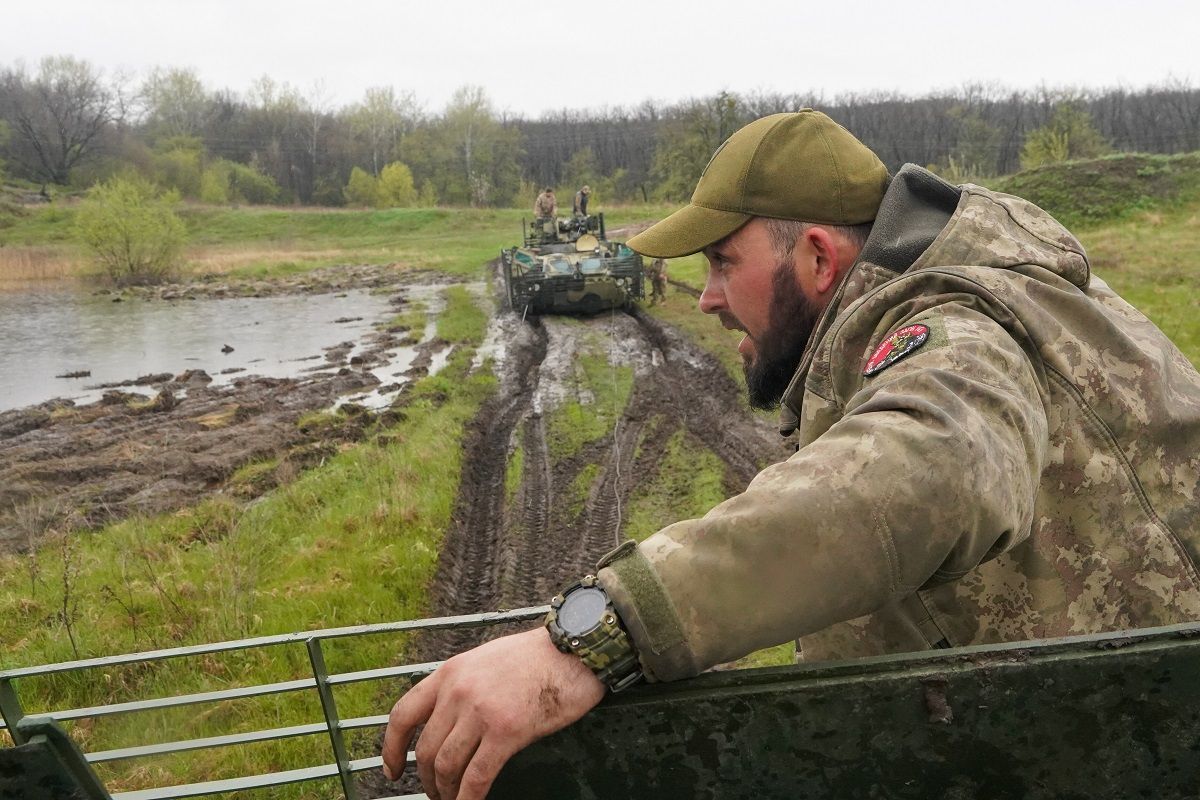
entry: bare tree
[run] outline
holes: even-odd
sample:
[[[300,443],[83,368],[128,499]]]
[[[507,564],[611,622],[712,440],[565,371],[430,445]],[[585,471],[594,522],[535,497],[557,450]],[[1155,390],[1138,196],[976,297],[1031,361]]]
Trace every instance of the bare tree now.
[[[67,56],[43,58],[36,76],[30,78],[21,67],[6,70],[0,79],[6,103],[4,111],[21,146],[17,149],[28,170],[42,180],[58,184],[68,183],[72,169],[94,154],[106,130],[120,119],[121,107],[116,94],[104,81],[102,75],[87,62]]]

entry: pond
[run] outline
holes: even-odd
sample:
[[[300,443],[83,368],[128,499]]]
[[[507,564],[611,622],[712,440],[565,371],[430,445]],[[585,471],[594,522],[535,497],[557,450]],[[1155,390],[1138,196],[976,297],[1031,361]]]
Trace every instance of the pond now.
[[[179,373],[189,369],[203,369],[219,384],[247,374],[290,378],[323,362],[323,349],[348,341],[358,341],[394,312],[387,295],[374,295],[364,289],[335,294],[298,294],[263,297],[203,299],[180,301],[129,299],[113,303],[113,297],[57,287],[0,292],[0,411],[37,404],[53,398],[69,398],[80,404],[98,400],[104,391],[97,385],[115,383],[154,373]],[[57,376],[90,373],[71,378]]]

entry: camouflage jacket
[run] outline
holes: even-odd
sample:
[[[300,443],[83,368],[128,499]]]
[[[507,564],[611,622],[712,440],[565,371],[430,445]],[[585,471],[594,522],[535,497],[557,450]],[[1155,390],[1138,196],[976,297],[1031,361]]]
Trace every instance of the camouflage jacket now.
[[[1168,624],[1200,620],[1200,375],[1160,331],[1093,274],[1080,243],[1045,212],[1026,201],[974,186],[954,187],[911,165],[894,178],[864,250],[827,307],[784,399],[783,428],[798,430],[797,454],[762,471],[744,491],[700,518],[670,525],[635,548],[629,543],[604,559],[599,576],[625,621],[649,676],[661,680],[685,677],[756,649],[800,637],[803,658],[821,660]]]
[[[553,194],[544,192],[536,198],[533,210],[534,216],[538,218],[551,218],[557,216],[557,206],[556,199]]]

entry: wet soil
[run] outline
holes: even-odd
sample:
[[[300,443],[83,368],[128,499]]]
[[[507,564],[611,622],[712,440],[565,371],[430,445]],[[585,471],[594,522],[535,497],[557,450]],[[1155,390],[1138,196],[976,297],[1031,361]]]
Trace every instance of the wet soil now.
[[[409,331],[377,330],[360,341],[343,343],[313,356],[314,364],[294,379],[247,375],[215,387],[210,376],[198,370],[135,377],[109,385],[101,402],[77,406],[68,400],[53,400],[39,405],[0,413],[0,552],[26,551],[50,533],[89,529],[134,515],[170,512],[222,492],[243,501],[268,490],[336,452],[341,443],[361,439],[375,424],[387,424],[389,411],[381,418],[349,403],[328,425],[302,426],[297,423],[308,413],[331,408],[340,397],[377,388],[380,382],[370,369],[386,362],[386,352],[411,343]],[[391,294],[391,306],[398,310],[406,304],[405,291],[415,285],[454,281],[436,273],[398,271],[384,265],[325,269],[269,283],[258,281],[220,281],[121,290],[163,300],[285,293],[313,293],[366,288]],[[232,484],[229,479],[243,465],[273,459],[278,466],[249,484]],[[408,377],[418,377],[428,369],[432,353],[446,346],[437,339],[422,345]],[[152,394],[125,391],[137,387]]]
[[[452,525],[443,542],[431,598],[431,615],[462,614],[543,604],[565,584],[593,570],[597,560],[624,540],[623,519],[644,476],[656,474],[669,442],[682,429],[691,443],[716,455],[725,465],[724,485],[727,495],[740,491],[761,468],[788,455],[773,425],[747,411],[740,387],[711,355],[696,348],[681,333],[637,308],[632,313],[614,312],[577,320],[546,315],[523,322],[507,313],[508,357],[500,366],[500,389],[472,423]],[[548,441],[546,416],[556,404],[572,397],[573,355],[599,340],[611,343],[610,360],[634,368],[633,390],[612,431],[568,458],[555,458]],[[507,631],[496,629],[469,629],[426,636],[418,660],[443,658]],[[507,503],[505,481],[509,456],[518,445],[523,449],[523,470],[519,486]],[[597,470],[581,512],[569,491],[584,468]]]

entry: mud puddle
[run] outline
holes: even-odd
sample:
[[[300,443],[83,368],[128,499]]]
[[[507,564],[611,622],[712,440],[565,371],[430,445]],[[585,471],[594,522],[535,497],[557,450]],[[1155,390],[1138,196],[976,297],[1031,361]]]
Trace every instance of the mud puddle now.
[[[334,327],[335,344],[313,343],[298,330],[293,337],[303,345],[279,358],[290,343],[276,340],[261,345],[276,357],[254,354],[231,322],[221,337],[239,342],[226,357],[247,349],[245,364],[208,371],[183,357],[152,365],[163,371],[144,375],[141,361],[120,379],[92,389],[100,400],[86,404],[65,397],[0,413],[0,553],[33,547],[48,532],[90,528],[132,515],[160,513],[183,507],[227,488],[227,481],[239,467],[256,461],[277,460],[275,472],[244,490],[261,493],[336,452],[340,442],[358,440],[376,417],[352,399],[378,399],[370,405],[384,414],[407,384],[443,364],[450,349],[434,337],[438,298],[447,286],[446,277],[375,267],[290,281],[260,296],[315,309],[322,325]],[[162,306],[156,312],[178,313],[207,306],[179,300],[181,291],[200,299],[247,293],[245,287],[206,284],[195,287],[160,287],[125,300]],[[427,323],[418,331],[388,328],[384,323],[414,302],[426,307]],[[306,414],[340,409],[324,426],[298,426]],[[362,299],[357,311],[330,317],[346,299]],[[251,304],[236,323],[253,329]],[[257,302],[248,296],[235,302]]]

